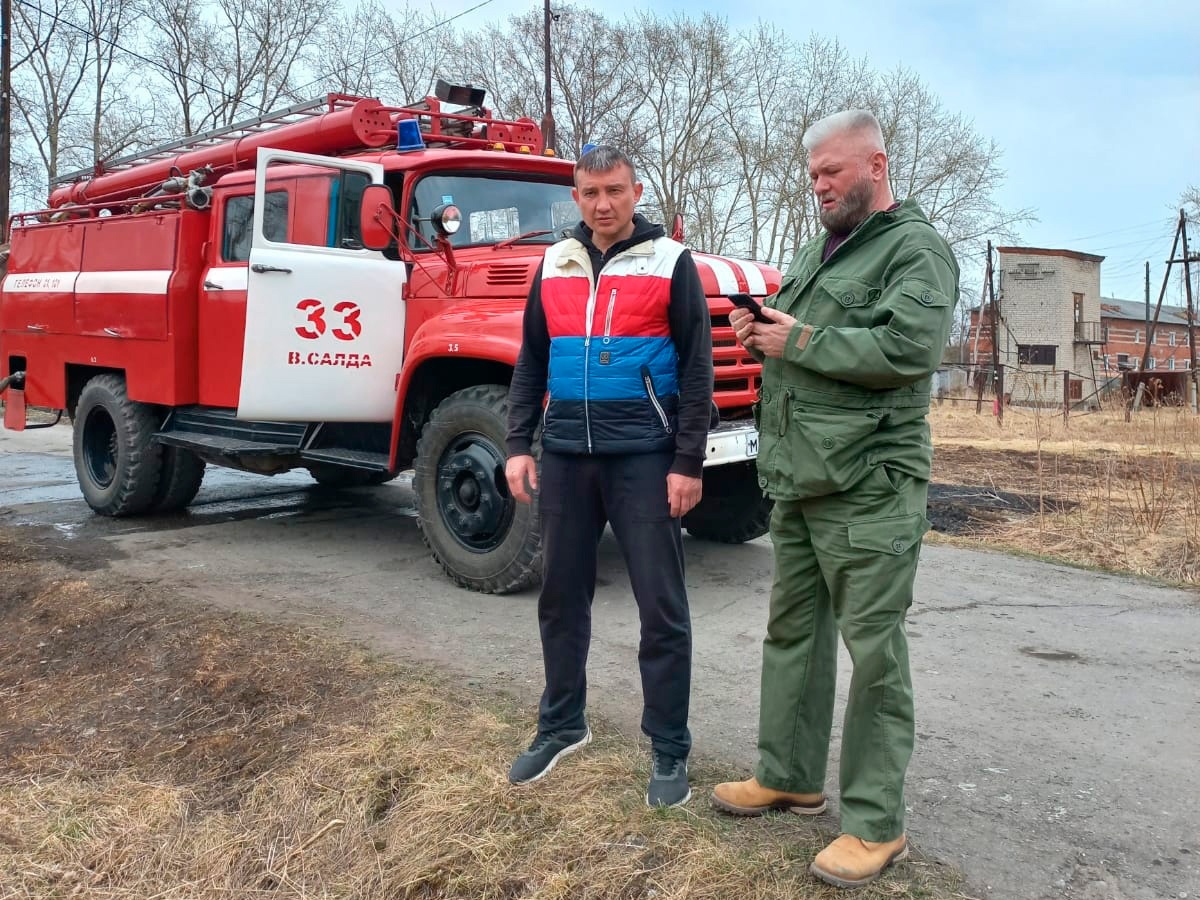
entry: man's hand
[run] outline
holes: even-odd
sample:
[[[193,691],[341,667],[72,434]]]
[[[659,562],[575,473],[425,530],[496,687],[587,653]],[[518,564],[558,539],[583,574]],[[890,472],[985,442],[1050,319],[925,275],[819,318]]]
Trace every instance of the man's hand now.
[[[532,500],[530,490],[536,491],[538,487],[536,461],[532,455],[519,455],[509,458],[506,464],[505,473],[510,493],[520,502],[529,504]]]
[[[753,332],[754,316],[750,311],[740,307],[734,307],[729,314],[729,320],[739,342],[745,346],[747,340]]]
[[[702,496],[703,478],[671,473],[667,475],[667,492],[671,518],[680,518],[692,510],[699,502]]]
[[[730,321],[740,342],[747,348],[753,348],[769,357],[782,358],[790,332],[797,321],[794,317],[769,307],[763,306],[764,315],[773,320],[773,324],[756,322],[752,314],[745,310],[737,309],[730,313]]]

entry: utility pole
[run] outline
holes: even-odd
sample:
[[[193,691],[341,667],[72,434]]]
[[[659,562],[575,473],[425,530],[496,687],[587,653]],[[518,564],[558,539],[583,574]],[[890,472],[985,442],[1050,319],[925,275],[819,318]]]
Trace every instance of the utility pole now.
[[[552,110],[551,79],[551,26],[552,18],[550,0],[544,0],[544,32],[543,36],[544,64],[544,113],[541,124],[546,149],[557,154],[554,120]]]
[[[1148,259],[1145,264],[1145,286],[1144,290],[1145,312],[1145,332],[1148,337],[1150,333],[1151,315],[1150,282],[1150,264]]]
[[[1187,234],[1186,229],[1186,219],[1183,209],[1181,209],[1179,223],[1183,257],[1183,268],[1188,320],[1189,374],[1191,385],[1191,400],[1194,412],[1200,411],[1200,399],[1197,392],[1196,357],[1194,337],[1194,310]]]
[[[1146,348],[1143,355],[1140,368],[1143,372],[1147,370],[1151,350],[1152,332],[1157,324],[1168,284],[1170,272],[1173,264],[1180,261],[1175,259],[1178,248],[1180,236],[1180,227],[1176,227],[1171,252],[1167,264],[1160,292],[1153,317],[1148,327],[1146,338]]]
[[[999,333],[998,329],[999,315],[994,286],[994,273],[992,261],[993,248],[990,239],[987,245],[987,289],[990,302],[992,325],[992,359],[996,397],[997,423],[1002,426],[1004,413],[1004,380],[1003,371],[999,359]]]
[[[1126,412],[1126,421],[1130,420],[1131,412],[1136,411],[1140,408],[1141,398],[1148,382],[1144,374],[1148,369],[1154,328],[1156,328],[1173,264],[1180,261],[1175,259],[1182,230],[1183,218],[1181,210],[1181,220],[1175,231],[1170,255],[1167,261],[1162,284],[1152,319],[1148,323],[1146,337],[1146,346],[1140,364],[1138,384]],[[1194,349],[1189,349],[1191,364],[1194,371],[1195,358]],[[1191,330],[1191,317],[1189,314],[1189,347],[1193,344]]]
[[[11,155],[11,49],[10,45],[11,25],[11,0],[0,0],[0,243],[7,243],[8,237]]]

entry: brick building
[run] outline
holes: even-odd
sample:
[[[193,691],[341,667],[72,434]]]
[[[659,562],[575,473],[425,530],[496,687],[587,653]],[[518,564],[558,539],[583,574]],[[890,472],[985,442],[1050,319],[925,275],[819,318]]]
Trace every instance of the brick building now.
[[[1100,296],[1100,267],[1104,257],[1074,251],[1036,248],[999,247],[997,270],[997,296],[999,308],[999,362],[1005,369],[1005,391],[1015,404],[1062,402],[1065,378],[1072,399],[1086,402],[1124,372],[1140,370],[1147,337],[1145,303]],[[1190,359],[1186,310],[1163,305],[1154,330],[1147,370],[1172,371],[1187,370]],[[966,345],[970,363],[990,372],[992,358],[990,310],[985,310],[981,326],[979,308],[972,310]]]

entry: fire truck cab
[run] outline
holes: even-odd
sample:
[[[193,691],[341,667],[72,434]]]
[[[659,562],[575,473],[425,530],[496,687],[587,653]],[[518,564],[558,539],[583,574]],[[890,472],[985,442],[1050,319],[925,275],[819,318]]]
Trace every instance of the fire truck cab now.
[[[66,411],[74,423],[74,462],[83,497],[102,516],[176,512],[194,500],[208,463],[269,475],[302,467],[320,484],[351,488],[382,484],[411,468],[422,536],[445,571],[463,587],[499,594],[524,589],[541,575],[537,507],[515,503],[503,476],[507,388],[520,346],[524,300],[546,246],[566,235],[579,218],[571,195],[573,163],[546,154],[534,122],[496,120],[483,106],[482,91],[440,84],[435,95],[408,107],[388,107],[373,99],[339,95],[109,163],[102,170],[67,176],[51,194],[48,210],[13,216],[8,267],[0,292],[0,380],[7,428],[24,429],[27,405]],[[765,265],[695,253],[712,314],[718,423],[710,434],[703,501],[683,522],[695,537],[738,543],[765,533],[770,507],[755,477],[756,434],[752,414],[760,368],[737,344],[728,325],[729,294],[744,290],[761,298],[779,289],[780,273]]]

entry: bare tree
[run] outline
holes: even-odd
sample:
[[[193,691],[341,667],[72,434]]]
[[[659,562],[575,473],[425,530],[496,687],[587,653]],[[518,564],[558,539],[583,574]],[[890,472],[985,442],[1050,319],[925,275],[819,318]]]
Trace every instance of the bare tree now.
[[[1196,223],[1200,223],[1200,187],[1194,186],[1189,186],[1182,196],[1180,202],[1181,207],[1184,209],[1189,221]]]
[[[64,163],[78,162],[80,146],[67,143],[68,125],[79,113],[79,101],[88,70],[88,53],[84,29],[70,20],[70,13],[64,0],[49,0],[41,7],[13,4],[15,45],[12,98],[40,160],[48,182],[55,179]]]
[[[879,119],[889,151],[891,184],[898,198],[913,197],[952,245],[976,242],[987,236],[1009,239],[1015,237],[1015,225],[1031,220],[1032,210],[1003,211],[994,199],[994,192],[1005,176],[1000,164],[1002,153],[996,142],[980,135],[965,116],[947,111],[942,104],[911,70],[900,68],[880,77],[868,102]]]
[[[725,93],[733,89],[731,43],[726,22],[707,15],[696,21],[678,15],[666,20],[642,13],[622,26],[633,51],[620,76],[630,82],[644,81],[646,86],[641,102],[627,116],[625,142],[651,194],[644,204],[668,223],[678,211],[692,211],[730,186],[736,176],[731,166],[723,164],[730,156],[730,139],[720,124],[720,110]],[[709,229],[717,219],[707,215],[698,220],[701,239],[710,244],[716,236]]]
[[[379,0],[364,0],[348,11],[338,11],[327,18],[319,30],[315,45],[307,49],[307,65],[316,75],[313,82],[300,86],[299,90],[306,93],[322,90],[395,100],[395,78],[387,71],[388,63],[397,51],[392,42],[397,24]],[[387,36],[384,41],[379,40],[381,35]]]
[[[379,57],[381,71],[397,93],[396,102],[403,104],[418,102],[431,93],[437,76],[456,83],[463,80],[461,67],[463,58],[459,54],[455,31],[435,11],[423,12],[410,6],[389,20],[381,42],[388,50]],[[490,51],[485,48],[484,52],[491,56]]]
[[[741,235],[734,247],[750,257],[785,265],[799,247],[820,231],[807,172],[807,160],[800,139],[811,124],[832,112],[861,104],[872,76],[865,59],[854,60],[837,41],[813,37],[798,45],[773,26],[762,24],[738,37],[735,48],[739,58],[740,88],[729,95],[721,114],[731,135],[740,177],[736,192],[728,200],[738,211],[730,220]]]
[[[539,117],[543,104],[541,40],[534,41],[532,34],[534,15],[530,13],[525,16],[513,16],[505,23],[493,23],[480,30],[464,33],[458,38],[454,55],[465,62],[461,73],[464,80],[487,89],[489,106],[497,116],[504,118]]]
[[[45,205],[47,197],[45,171],[41,163],[34,141],[22,121],[14,120],[10,136],[11,141],[10,198],[9,208],[14,211],[21,210],[42,209]]]
[[[204,0],[141,0],[143,14],[152,26],[154,35],[146,49],[146,55],[155,62],[154,75],[164,80],[177,101],[175,133],[179,136],[186,137],[206,130],[214,126],[222,110],[233,101],[225,92],[221,81],[214,79],[208,62],[220,54],[220,36],[217,28],[209,19]]]
[[[151,52],[179,102],[179,130],[186,136],[262,114],[297,99],[296,84],[304,78],[302,60],[331,11],[329,0],[216,0],[215,4],[200,0],[143,0],[146,17],[157,27],[158,39]]]
[[[628,111],[645,100],[646,88],[642,81],[621,77],[635,66],[634,45],[626,40],[621,27],[614,25],[592,10],[582,7],[566,7],[559,11],[552,31],[553,51],[551,57],[552,84],[558,146],[560,154],[576,158],[586,142],[602,142],[621,143]],[[540,37],[540,21],[536,27]]]
[[[125,43],[135,39],[134,29],[137,13],[132,0],[81,0],[88,36],[91,102],[87,137],[90,144],[92,164],[120,155],[143,138],[147,122],[144,105],[135,99],[126,88],[131,78],[131,70],[120,55]]]
[[[253,113],[265,113],[287,102],[299,99],[293,89],[299,72],[299,64],[314,36],[333,11],[328,0],[217,0],[222,29],[233,37],[214,68],[233,89],[230,96],[237,101],[224,111],[225,125]]]

